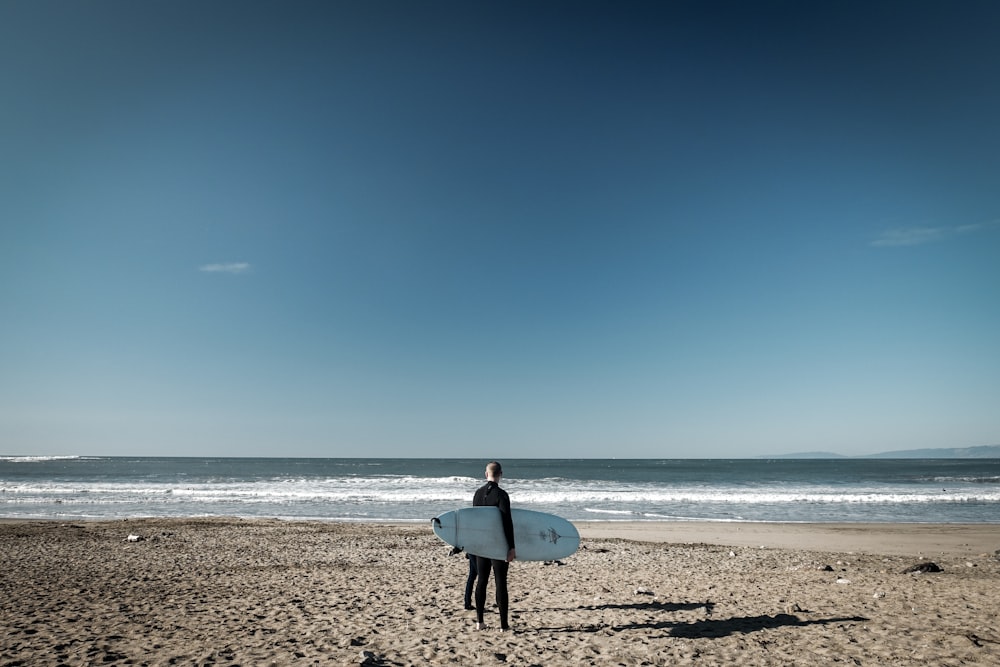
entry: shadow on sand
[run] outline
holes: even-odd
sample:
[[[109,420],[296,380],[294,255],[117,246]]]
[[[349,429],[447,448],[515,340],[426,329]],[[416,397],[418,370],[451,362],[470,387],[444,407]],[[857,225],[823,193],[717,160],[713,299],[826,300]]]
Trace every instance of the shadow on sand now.
[[[780,613],[775,615],[765,615],[719,619],[707,619],[690,622],[674,621],[670,620],[619,624],[581,624],[565,627],[535,628],[542,631],[567,632],[597,632],[603,630],[618,632],[634,630],[667,630],[669,636],[688,638],[718,638],[736,634],[744,634],[781,627],[801,627],[849,622],[863,622],[870,619],[861,616],[839,617],[805,620],[791,614]],[[590,605],[577,608],[588,611],[611,610],[661,611],[671,612],[704,608],[710,616],[714,608],[714,603],[671,603],[649,602],[647,603]]]
[[[744,634],[781,627],[804,627],[812,625],[823,625],[847,622],[861,622],[869,620],[863,617],[839,617],[805,620],[790,614],[777,614],[746,617],[735,617],[727,619],[709,619],[685,623],[670,622],[664,623],[644,623],[613,626],[615,630],[648,629],[669,629],[669,635],[674,637],[697,638],[712,638],[723,637],[735,634]]]
[[[676,603],[652,601],[641,603],[587,605],[579,608],[592,611],[605,610],[626,610],[649,611],[660,611],[671,612],[701,609],[705,609],[707,615],[711,615],[716,604],[712,602],[694,602]]]

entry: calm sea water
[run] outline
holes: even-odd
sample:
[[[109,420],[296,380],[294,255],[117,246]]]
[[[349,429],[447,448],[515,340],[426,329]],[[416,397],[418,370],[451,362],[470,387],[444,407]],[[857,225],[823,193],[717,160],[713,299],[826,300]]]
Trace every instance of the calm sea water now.
[[[513,459],[504,461],[504,484],[515,506],[555,513],[572,520],[609,521],[704,520],[715,521],[1000,523],[1000,459],[677,460],[594,460]],[[473,492],[481,482],[484,459],[308,459],[244,458],[56,457],[0,456],[0,518],[107,519],[135,517],[228,516],[349,521],[426,521],[443,511],[470,504]]]

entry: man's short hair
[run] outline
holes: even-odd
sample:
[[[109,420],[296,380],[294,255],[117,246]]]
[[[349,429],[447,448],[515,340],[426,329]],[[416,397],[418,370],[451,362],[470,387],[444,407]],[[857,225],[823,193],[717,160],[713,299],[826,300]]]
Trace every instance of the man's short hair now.
[[[500,463],[496,461],[492,461],[487,464],[487,467],[493,475],[502,475],[502,467]]]

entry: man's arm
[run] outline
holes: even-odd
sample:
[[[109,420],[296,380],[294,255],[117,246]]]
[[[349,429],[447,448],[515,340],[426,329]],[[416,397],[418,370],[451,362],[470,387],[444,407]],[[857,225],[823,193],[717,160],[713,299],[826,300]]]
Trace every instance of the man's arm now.
[[[501,494],[498,507],[500,509],[503,527],[508,547],[508,551],[506,561],[509,562],[513,561],[516,557],[514,533],[509,496],[505,492]]]

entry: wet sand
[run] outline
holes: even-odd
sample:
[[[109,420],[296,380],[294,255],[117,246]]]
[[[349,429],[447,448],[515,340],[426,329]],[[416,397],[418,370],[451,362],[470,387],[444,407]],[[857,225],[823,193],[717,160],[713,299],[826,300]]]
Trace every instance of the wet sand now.
[[[945,554],[953,556],[974,556],[1000,548],[1000,525],[984,524],[866,524],[850,523],[828,524],[691,522],[585,522],[576,524],[585,538],[618,538],[642,541],[700,543],[753,547],[831,551],[843,548],[862,553],[892,555]]]
[[[227,519],[141,520],[106,522],[1,522],[0,532],[0,665],[595,665],[995,665],[999,664],[1000,526],[581,523],[582,549],[559,564],[514,562],[510,576],[512,634],[473,630],[473,614],[461,606],[467,565],[423,525],[354,524]],[[909,566],[932,560],[943,572],[903,573]],[[495,608],[486,617],[496,625]]]

